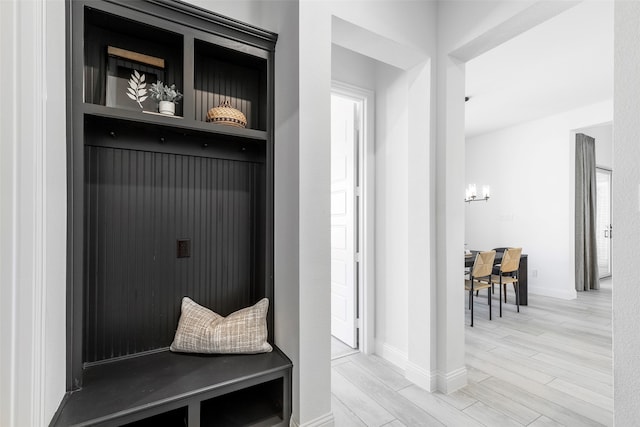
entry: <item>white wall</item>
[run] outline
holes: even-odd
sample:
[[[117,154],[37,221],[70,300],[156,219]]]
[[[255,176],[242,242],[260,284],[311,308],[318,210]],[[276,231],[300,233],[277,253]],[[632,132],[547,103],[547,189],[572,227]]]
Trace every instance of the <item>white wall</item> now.
[[[42,370],[43,377],[40,386],[43,409],[41,420],[46,424],[58,408],[66,380],[66,371],[61,368],[61,363],[66,361],[66,293],[67,182],[66,159],[66,115],[59,102],[66,94],[65,74],[62,70],[64,66],[64,2],[60,0],[47,0],[45,4],[46,16],[45,24],[46,36],[43,49],[45,53],[44,81],[45,121],[42,173],[43,183],[43,248],[44,268],[42,272],[43,292],[42,307],[34,306],[42,312],[43,346],[40,355],[44,359]],[[34,119],[28,106],[27,116],[29,122]]]
[[[333,19],[334,60],[332,77],[374,90],[376,94],[375,119],[375,235],[376,243],[375,266],[376,298],[375,327],[376,353],[405,369],[407,377],[426,389],[434,389],[435,364],[434,347],[435,327],[429,307],[434,294],[432,275],[435,276],[432,259],[434,245],[424,243],[433,242],[431,224],[430,201],[433,169],[424,165],[431,165],[431,145],[434,135],[431,86],[435,84],[427,52],[434,53],[434,34],[428,34],[429,27],[407,27],[406,32],[415,31],[417,36],[430,38],[419,47],[403,34],[394,34],[394,38],[388,38],[389,30],[378,24],[374,29],[364,26],[368,16],[361,20],[346,16],[354,10],[333,11],[340,17]],[[434,17],[433,10],[420,5],[404,3],[408,12]],[[349,46],[347,51],[338,45]],[[394,9],[390,14],[399,13]]]
[[[431,314],[424,308],[432,296],[429,284],[431,269],[429,263],[425,263],[433,247],[424,244],[425,240],[432,241],[429,228],[428,191],[424,191],[431,170],[427,167],[430,155],[430,121],[424,120],[425,100],[430,99],[431,76],[429,63],[417,64],[410,72],[333,44],[332,51],[332,78],[376,92],[375,119],[375,219],[376,254],[374,259],[376,284],[375,329],[376,353],[406,370],[406,376],[427,389],[433,389],[432,378],[435,359],[431,353],[431,341],[433,337]],[[416,54],[400,55],[395,51],[396,63],[405,63],[405,58],[414,59]],[[418,197],[409,197],[412,190],[423,194]],[[411,106],[412,99],[420,105]],[[377,54],[380,58],[383,52],[378,50]]]
[[[321,203],[314,206],[314,214],[328,212],[329,176],[325,174],[330,160],[328,146],[330,135],[326,124],[330,106],[328,85],[331,77],[331,63],[324,60],[331,54],[331,44],[342,46],[376,60],[375,83],[376,102],[375,197],[376,350],[389,359],[407,367],[407,376],[425,388],[431,388],[431,328],[429,307],[430,303],[431,246],[424,243],[431,241],[429,209],[429,169],[424,166],[431,164],[429,146],[433,138],[432,80],[431,63],[426,60],[435,53],[435,3],[410,1],[394,2],[341,1],[331,2],[302,1],[301,6],[300,41],[301,97],[301,139],[315,147],[307,169],[316,173],[308,178],[323,188],[314,197]],[[329,281],[322,279],[331,266],[324,259],[315,256],[316,266],[311,271],[318,287],[324,282],[323,295],[316,294],[313,301],[317,320],[329,314]],[[309,232],[316,246],[324,241],[329,230],[317,227],[329,218],[312,217]],[[349,65],[355,67],[347,77],[363,81],[364,88],[372,83],[369,71],[360,77],[354,75],[370,60],[352,59]],[[328,352],[317,352],[316,357],[330,357]],[[421,190],[408,197],[413,185]],[[321,406],[317,403],[314,408],[319,416]],[[303,17],[309,18],[307,25],[303,25]],[[420,344],[411,347],[408,342]]]
[[[428,52],[433,52],[435,25],[435,4],[415,2],[324,2],[302,1],[301,5],[300,50],[306,54],[300,60],[301,78],[301,140],[321,146],[329,141],[329,134],[325,119],[329,112],[329,86],[331,75],[331,63],[324,60],[330,55],[332,42],[349,46],[380,61],[396,61],[398,56],[384,54],[388,46],[396,46],[401,52],[410,52],[401,58],[402,63],[424,68],[416,58],[426,59]],[[391,298],[386,302],[377,295],[376,300],[384,305],[377,304],[376,322],[376,335],[379,331],[378,317],[394,320],[393,328],[388,337],[395,354],[399,353],[399,359],[409,360],[412,356],[407,354],[407,324],[409,276],[407,255],[410,251],[407,235],[409,217],[408,208],[408,170],[419,162],[422,171],[429,162],[428,153],[421,159],[410,159],[408,153],[410,126],[408,122],[409,106],[413,81],[409,69],[404,76],[383,75],[379,65],[376,74],[376,119],[385,114],[386,130],[376,125],[376,291],[383,289]],[[324,195],[329,193],[328,165],[330,152],[315,150],[312,169],[327,168],[327,175],[317,173],[312,179],[325,187],[325,191],[315,197],[321,204],[315,210],[328,211],[329,201]],[[314,300],[314,313],[322,319],[329,314],[329,281],[325,280],[322,296]],[[420,101],[423,119],[429,115],[431,99],[429,92],[418,86],[414,92]],[[329,270],[329,263],[316,257],[314,286],[321,286],[320,280]],[[315,225],[309,236],[315,236],[316,244],[324,241],[327,231]],[[384,239],[379,231],[380,220],[390,225],[385,233],[393,246],[384,249]],[[380,161],[393,163],[393,174],[389,174],[390,180],[381,181],[385,166]],[[364,38],[355,43],[353,39],[341,38],[345,31],[354,31]],[[424,300],[420,313],[426,318],[422,325],[429,325],[428,300]],[[379,199],[380,188],[385,188],[391,199],[386,206]],[[392,160],[378,154],[382,143],[387,143]],[[317,347],[316,357],[329,359],[329,351]],[[399,103],[381,108],[383,104],[380,98],[388,97]],[[313,416],[321,417],[322,401],[314,406]],[[429,368],[429,353],[416,357]],[[384,252],[397,249],[387,260],[379,252],[381,247]],[[421,141],[424,147],[429,147],[429,129]],[[390,212],[391,216],[386,220],[379,215],[380,209]],[[422,235],[421,247],[425,248],[424,242],[429,240],[428,235]],[[394,119],[400,131],[392,135]],[[428,267],[422,258],[421,267],[428,273]],[[426,192],[415,197],[428,200]],[[423,83],[425,76],[412,77]],[[310,23],[303,25],[303,17],[308,17]],[[425,189],[430,185],[426,182],[419,183]],[[423,286],[427,279],[415,284]],[[333,27],[325,27],[328,20]],[[421,219],[428,218],[428,211]],[[303,79],[302,75],[308,75],[309,79]],[[381,275],[380,269],[388,271]],[[371,39],[379,42],[372,45]],[[369,49],[373,45],[380,49]]]
[[[385,64],[379,64],[377,68],[376,149],[376,316],[376,353],[405,368],[408,352],[408,228],[407,217],[409,196],[408,191],[408,83],[406,73],[399,69]]]
[[[638,118],[640,110],[640,82],[637,75],[640,64],[640,3],[631,1],[616,1],[615,5],[614,90],[614,137],[613,220],[616,233],[613,242],[613,311],[614,421],[616,426],[629,426],[637,424],[640,414],[640,342],[637,329],[640,301],[640,287],[638,283],[637,257],[640,252],[640,154],[640,122]]]
[[[331,71],[332,79],[347,84],[371,91],[375,91],[376,87],[376,69],[378,61],[366,56],[332,43],[331,52]]]
[[[546,118],[529,122],[469,139],[466,143],[466,184],[475,183],[479,189],[483,185],[491,185],[491,199],[486,202],[468,203],[465,208],[465,241],[470,249],[488,249],[507,246],[522,247],[524,253],[528,254],[528,289],[532,293],[568,299],[576,297],[574,267],[574,241],[575,129],[612,120],[613,102],[605,102]]]
[[[0,54],[3,59],[0,69],[0,79],[6,86],[0,113],[0,335],[3,344],[0,350],[0,426],[39,426],[48,424],[65,393],[66,243],[66,144],[65,121],[65,15],[64,2],[38,0],[29,2],[7,1],[0,3]]]
[[[408,148],[408,82],[406,73],[402,70],[334,44],[332,50],[332,78],[343,82],[374,91],[376,95],[375,116],[375,191],[376,244],[375,257],[375,291],[376,295],[375,324],[376,353],[402,368],[406,368],[408,357],[408,230],[407,226],[408,186],[407,160]]]
[[[330,38],[321,37],[331,33],[331,17],[326,4],[302,1],[300,7],[299,49],[300,91],[299,97],[300,119],[300,154],[299,158],[300,192],[300,319],[300,410],[296,418],[301,425],[323,425],[332,423],[330,395],[330,196],[330,137],[331,43]]]

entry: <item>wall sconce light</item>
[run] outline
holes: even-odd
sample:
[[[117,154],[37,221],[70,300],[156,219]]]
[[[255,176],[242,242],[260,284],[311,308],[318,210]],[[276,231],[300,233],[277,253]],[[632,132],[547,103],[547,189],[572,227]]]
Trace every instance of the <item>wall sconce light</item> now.
[[[490,186],[486,185],[482,187],[482,197],[478,197],[476,188],[476,184],[470,184],[465,191],[465,202],[469,203],[475,201],[483,201],[481,200],[487,201],[490,197]]]

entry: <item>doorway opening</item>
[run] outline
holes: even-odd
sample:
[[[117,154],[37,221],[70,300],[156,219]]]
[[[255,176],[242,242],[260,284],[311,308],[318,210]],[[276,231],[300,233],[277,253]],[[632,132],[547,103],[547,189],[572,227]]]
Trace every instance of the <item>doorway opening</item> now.
[[[373,336],[372,273],[368,266],[368,254],[372,253],[372,236],[367,231],[367,224],[373,224],[373,207],[367,177],[372,168],[372,162],[367,159],[368,143],[372,137],[370,129],[370,115],[372,96],[370,92],[334,81],[331,96],[331,325],[332,359],[362,351],[370,354],[373,350]]]
[[[597,167],[596,170],[596,240],[598,259],[598,267],[600,279],[611,278],[612,231],[611,207],[612,187],[612,172],[609,168]]]
[[[612,284],[612,240],[613,236],[612,215],[612,189],[613,129],[613,122],[605,122],[577,129],[571,133],[571,142],[575,141],[575,133],[582,133],[595,139],[595,184],[596,188],[595,229],[592,237],[595,241],[598,276],[600,287],[604,286],[611,288]]]

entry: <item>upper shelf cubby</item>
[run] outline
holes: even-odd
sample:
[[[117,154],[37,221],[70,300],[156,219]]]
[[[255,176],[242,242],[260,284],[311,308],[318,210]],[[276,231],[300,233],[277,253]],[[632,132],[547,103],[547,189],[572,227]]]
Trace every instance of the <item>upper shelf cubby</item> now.
[[[209,129],[215,134],[228,126],[209,122],[208,115],[210,110],[225,103],[241,112],[246,118],[246,130],[266,133],[268,129],[272,85],[268,84],[272,68],[271,57],[275,35],[252,27],[238,24],[238,28],[233,28],[222,18],[193,14],[162,19],[158,16],[141,14],[139,9],[143,6],[153,8],[160,7],[155,2],[145,3],[114,0],[100,3],[85,2],[80,18],[84,29],[83,58],[78,64],[83,70],[82,100],[85,104],[111,109],[114,116],[129,120],[128,111],[158,112],[157,103],[147,95],[151,84],[159,80],[168,85],[174,84],[184,97],[175,105],[175,115],[182,117],[183,121],[167,120],[167,126]],[[180,3],[168,3],[174,8],[185,7]],[[160,116],[158,120],[168,119]]]
[[[184,40],[183,35],[93,8],[84,7],[84,75],[85,81],[84,102],[111,107],[134,110],[157,111],[155,102],[150,98],[134,100],[126,94],[135,71],[144,81],[139,83],[146,83],[146,89],[158,80],[171,84],[182,90],[183,86],[183,60]],[[181,105],[177,104],[176,115],[182,115]]]
[[[239,110],[247,117],[247,128],[266,131],[267,113],[267,63],[266,59],[246,54],[242,52],[196,39],[194,45],[194,89],[195,119],[201,121],[207,121],[207,113],[212,107],[216,107],[226,101],[233,107]]]

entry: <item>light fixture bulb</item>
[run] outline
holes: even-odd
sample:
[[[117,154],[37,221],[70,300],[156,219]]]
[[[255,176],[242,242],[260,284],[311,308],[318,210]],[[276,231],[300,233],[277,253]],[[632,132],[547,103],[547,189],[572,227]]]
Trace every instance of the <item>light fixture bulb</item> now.
[[[488,186],[483,186],[483,198],[485,198],[485,199],[490,197],[490,186],[486,185]]]

